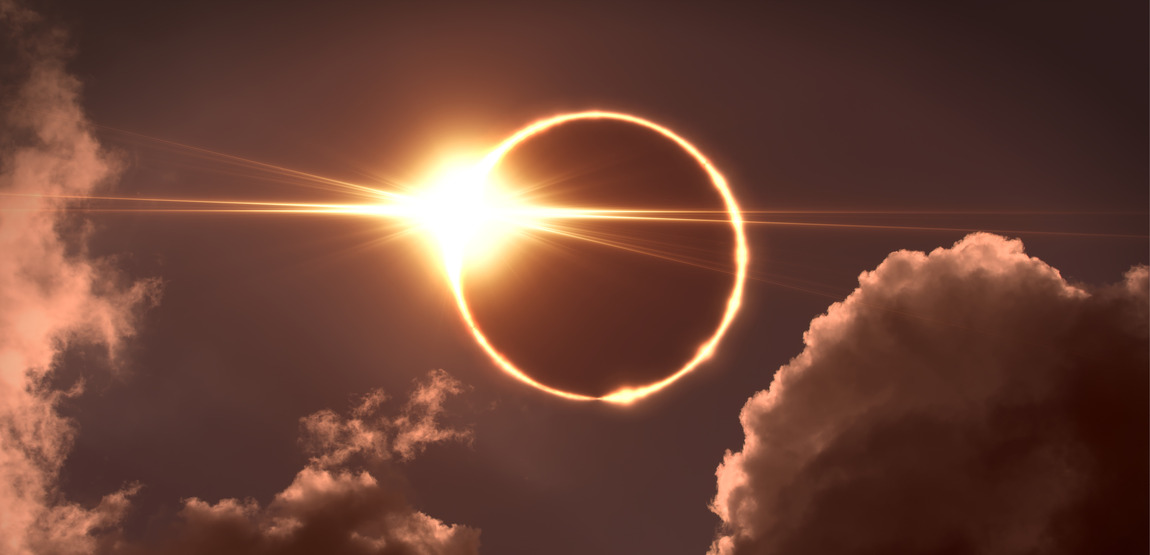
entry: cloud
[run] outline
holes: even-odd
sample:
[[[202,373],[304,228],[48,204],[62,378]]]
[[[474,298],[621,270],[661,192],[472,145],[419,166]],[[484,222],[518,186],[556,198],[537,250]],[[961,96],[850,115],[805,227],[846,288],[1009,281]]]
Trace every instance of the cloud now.
[[[905,251],[893,252],[876,270],[861,274],[859,288],[810,324],[803,352],[778,371],[770,388],[749,398],[740,415],[746,438],[741,452],[728,452],[717,472],[718,491],[711,508],[724,522],[711,554],[956,553],[1082,553],[1146,552],[1147,505],[1148,307],[1146,266],[1131,269],[1120,284],[1092,292],[1067,283],[1054,268],[1025,254],[1020,241],[979,233],[928,254]]]
[[[34,13],[5,0],[0,0],[0,34],[8,61],[4,67],[3,109],[0,136],[0,257],[0,552],[16,555],[32,553],[89,553],[115,539],[113,533],[136,486],[109,494],[96,508],[86,508],[64,500],[56,485],[59,470],[71,446],[76,427],[55,410],[62,397],[81,394],[82,383],[61,391],[50,386],[57,358],[67,347],[84,344],[105,346],[113,363],[123,342],[133,334],[136,315],[156,297],[157,285],[150,280],[127,285],[107,261],[94,258],[84,250],[85,230],[66,217],[59,202],[39,195],[84,195],[114,175],[114,165],[94,137],[78,102],[79,83],[66,72],[64,36],[47,25]]]
[[[399,415],[393,418],[386,417],[380,409],[388,399],[382,390],[374,390],[365,395],[352,410],[350,418],[344,418],[329,410],[322,410],[301,419],[303,434],[301,441],[314,467],[325,468],[340,465],[357,456],[379,460],[397,457],[401,460],[412,460],[426,445],[451,440],[471,440],[471,433],[467,430],[442,426],[438,420],[444,411],[443,406],[448,397],[463,392],[463,385],[443,370],[436,370],[429,373],[425,381],[417,385]]]
[[[398,460],[407,461],[429,444],[470,439],[470,430],[445,428],[438,421],[445,399],[462,391],[462,385],[440,369],[428,374],[395,417],[387,417],[383,411],[387,399],[381,390],[373,391],[359,399],[346,418],[326,409],[301,419],[302,442],[310,456],[309,462],[296,476],[293,482],[264,507],[254,500],[225,499],[213,504],[194,498],[186,500],[175,533],[159,551],[171,554],[255,554],[280,555],[322,553],[334,555],[400,554],[453,555],[478,553],[479,530],[446,524],[410,507],[397,484],[383,482],[362,468]],[[394,481],[393,468],[384,466],[384,476]]]
[[[395,435],[392,448],[396,455],[405,460],[409,460],[422,451],[426,445],[449,440],[465,440],[471,438],[470,431],[441,427],[437,420],[443,411],[443,404],[449,396],[462,392],[462,385],[441,370],[430,373],[426,383],[420,385],[407,402],[401,415],[392,422],[390,426]]]
[[[430,373],[394,418],[382,413],[386,398],[380,390],[364,396],[347,418],[325,410],[302,419],[303,445],[312,458],[289,486],[264,507],[252,500],[226,499],[213,504],[194,498],[187,500],[170,534],[147,544],[125,541],[118,528],[140,486],[134,483],[108,494],[93,508],[69,502],[57,485],[59,473],[77,431],[74,423],[58,414],[59,401],[83,393],[82,382],[59,389],[58,359],[66,349],[80,345],[104,347],[114,370],[123,344],[134,335],[138,314],[157,300],[159,287],[155,279],[129,283],[108,260],[90,256],[85,247],[87,227],[67,212],[60,196],[88,194],[116,177],[116,161],[97,141],[79,103],[80,82],[66,72],[66,35],[14,1],[0,0],[0,53],[13,58],[0,66],[2,114],[0,129],[0,325],[0,554],[13,555],[240,553],[416,554],[450,555],[478,552],[478,529],[447,525],[412,508],[403,496],[398,474],[388,461],[409,461],[430,444],[470,439],[470,431],[441,425],[444,401],[464,388],[442,370]],[[383,469],[382,480],[360,467]]]

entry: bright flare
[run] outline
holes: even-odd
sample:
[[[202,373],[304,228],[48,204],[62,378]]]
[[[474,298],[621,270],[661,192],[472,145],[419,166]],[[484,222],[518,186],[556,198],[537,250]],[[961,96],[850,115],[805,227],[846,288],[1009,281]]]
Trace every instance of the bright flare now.
[[[465,216],[466,225],[454,222],[438,224],[437,233],[444,233],[448,239],[443,248],[449,281],[462,317],[478,343],[502,369],[520,381],[552,394],[574,400],[597,400],[628,405],[671,384],[711,357],[739,309],[747,273],[749,254],[743,228],[742,214],[723,176],[699,150],[686,140],[663,126],[629,114],[598,111],[590,111],[560,115],[537,121],[519,130],[485,156],[477,168],[466,173],[462,181],[447,181],[447,187],[463,187],[466,192],[459,193],[455,200],[446,201],[466,211],[466,199],[483,200],[478,209],[480,213]],[[463,291],[465,255],[470,260],[467,229],[486,229],[490,221],[498,221],[539,231],[554,232],[540,220],[593,217],[611,212],[592,210],[568,210],[545,207],[529,207],[493,202],[482,192],[486,178],[507,153],[528,138],[564,123],[588,119],[603,119],[621,121],[645,127],[672,141],[691,155],[708,176],[724,203],[735,240],[735,276],[724,314],[711,336],[704,340],[694,356],[666,378],[656,382],[618,390],[602,397],[594,397],[557,389],[532,379],[503,354],[489,341],[472,314]],[[479,192],[470,189],[477,186]],[[474,223],[476,217],[481,223]]]
[[[138,198],[54,195],[46,197],[57,201],[128,202],[160,205],[141,209],[148,212],[354,215],[398,220],[406,223],[404,230],[415,228],[425,232],[440,256],[460,314],[477,342],[498,366],[520,381],[557,396],[575,400],[597,400],[628,405],[671,384],[712,356],[740,307],[749,259],[743,216],[723,176],[696,147],[667,128],[638,117],[621,113],[591,111],[560,115],[536,121],[513,134],[472,166],[444,172],[442,177],[415,194],[390,192],[166,141],[159,141],[224,161],[269,172],[277,176],[370,199],[367,204],[328,204],[195,199]],[[669,253],[579,231],[564,225],[563,220],[604,220],[710,222],[730,225],[734,235],[734,279],[721,321],[709,336],[698,347],[694,356],[661,381],[620,389],[599,398],[556,389],[530,378],[488,341],[469,309],[463,290],[466,269],[490,261],[507,239],[520,232],[550,233],[689,264],[699,264]],[[527,204],[492,181],[492,171],[506,154],[528,138],[570,121],[597,119],[621,121],[653,130],[689,153],[706,173],[725,204],[724,211],[625,210],[595,207],[552,207]],[[82,208],[93,211],[120,211],[126,209],[95,206]],[[773,222],[750,222],[786,225],[835,225],[831,224]],[[0,196],[40,196],[0,192]]]
[[[464,266],[483,263],[491,259],[510,236],[520,229],[534,225],[530,210],[492,182],[480,166],[468,168],[457,168],[445,172],[439,180],[405,201],[400,211],[428,234],[438,248],[449,278],[453,283],[459,280]]]

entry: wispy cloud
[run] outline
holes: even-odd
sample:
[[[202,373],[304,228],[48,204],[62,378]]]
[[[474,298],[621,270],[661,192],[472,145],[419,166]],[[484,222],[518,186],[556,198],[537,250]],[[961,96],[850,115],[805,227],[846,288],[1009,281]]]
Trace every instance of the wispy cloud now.
[[[388,418],[381,410],[388,399],[382,390],[374,390],[363,396],[346,418],[330,410],[322,410],[300,420],[304,432],[301,441],[314,467],[325,468],[342,465],[357,456],[380,460],[396,457],[402,460],[410,460],[429,444],[451,440],[471,440],[471,433],[467,430],[443,426],[439,421],[447,397],[463,392],[463,386],[442,369],[430,372],[411,395],[397,416]]]
[[[32,196],[2,198],[5,211],[0,214],[0,347],[0,551],[16,555],[30,553],[88,553],[115,540],[114,531],[136,486],[109,494],[96,508],[84,508],[63,498],[57,487],[57,475],[75,436],[75,426],[57,412],[57,403],[64,397],[82,393],[82,383],[61,392],[49,385],[58,356],[67,347],[81,343],[105,346],[113,363],[123,342],[133,335],[136,316],[158,293],[155,281],[126,283],[110,264],[87,254],[83,226],[69,226],[57,203],[34,195],[76,195],[90,192],[114,176],[115,165],[94,137],[78,101],[80,84],[65,71],[66,51],[63,35],[30,11],[6,0],[0,0],[0,33],[13,57],[7,70],[14,86],[4,96],[0,144],[0,191]]]

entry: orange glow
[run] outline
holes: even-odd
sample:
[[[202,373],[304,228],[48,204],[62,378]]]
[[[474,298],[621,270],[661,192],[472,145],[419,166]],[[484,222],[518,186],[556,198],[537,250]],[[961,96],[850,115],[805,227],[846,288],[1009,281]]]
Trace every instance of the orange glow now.
[[[61,208],[98,212],[138,211],[160,213],[313,214],[360,216],[397,220],[406,224],[405,231],[422,230],[430,237],[442,260],[447,278],[461,316],[481,347],[499,367],[520,381],[566,399],[630,404],[671,384],[711,357],[738,311],[747,275],[749,256],[743,228],[746,222],[723,176],[697,148],[667,128],[630,114],[594,111],[560,115],[537,121],[515,132],[474,165],[444,172],[439,179],[415,191],[391,192],[160,139],[151,139],[159,144],[267,175],[273,179],[328,189],[369,199],[360,204],[340,204],[227,200],[51,195],[27,195],[61,201]],[[636,387],[623,388],[597,398],[550,387],[527,376],[489,341],[474,318],[463,292],[464,270],[490,258],[505,237],[522,230],[550,233],[718,271],[726,270],[670,252],[630,243],[613,237],[567,228],[558,222],[582,219],[648,221],[709,222],[731,226],[735,236],[733,284],[720,323],[698,347],[693,357],[664,379]],[[566,122],[597,119],[621,121],[653,130],[685,150],[707,174],[723,200],[726,211],[625,210],[594,207],[558,207],[529,205],[492,180],[491,172],[507,153],[529,138]],[[86,201],[90,204],[69,207],[66,201]],[[0,196],[23,196],[0,192]]]
[[[447,274],[460,313],[476,340],[498,366],[518,380],[549,393],[572,400],[597,400],[622,404],[629,404],[662,389],[685,375],[712,356],[719,342],[729,327],[739,309],[746,277],[749,255],[743,228],[742,215],[724,177],[700,151],[687,141],[667,128],[641,118],[623,113],[590,111],[561,115],[537,121],[516,132],[484,157],[477,168],[476,183],[483,183],[486,177],[504,156],[520,143],[539,133],[567,122],[592,119],[611,119],[639,125],[655,131],[673,141],[690,154],[706,172],[724,201],[735,238],[734,256],[736,265],[734,281],[722,319],[709,338],[701,344],[693,357],[665,379],[637,387],[624,388],[598,398],[556,389],[534,380],[519,369],[487,339],[471,312],[463,292],[464,266],[462,257],[455,251],[444,251],[444,258]],[[535,212],[544,217],[564,216],[542,207]]]
[[[514,198],[490,182],[478,167],[452,169],[444,172],[438,180],[395,205],[383,205],[393,207],[394,215],[408,219],[431,236],[441,254],[450,279],[455,280],[454,273],[466,265],[488,260],[506,237],[517,229],[530,226],[533,209],[516,202]]]
[[[841,300],[843,292],[827,292],[828,285],[771,274],[749,275],[745,225],[758,225],[850,230],[889,230],[969,233],[979,231],[1013,235],[1045,235],[1102,238],[1147,239],[1146,233],[1118,233],[966,227],[949,227],[789,220],[790,216],[961,215],[1145,215],[1143,211],[1093,212],[1087,211],[809,210],[740,210],[721,173],[694,146],[665,127],[632,115],[591,110],[541,119],[517,131],[474,165],[449,173],[426,188],[399,187],[399,191],[390,191],[121,130],[105,129],[151,142],[274,183],[319,188],[355,198],[359,203],[345,204],[251,200],[193,199],[0,192],[0,199],[41,199],[48,202],[0,202],[0,213],[51,210],[171,214],[334,215],[396,220],[401,226],[391,237],[419,229],[428,233],[441,259],[460,314],[478,343],[499,367],[524,383],[557,396],[575,400],[596,400],[626,404],[650,395],[682,377],[712,355],[739,308],[747,277],[810,294]],[[547,233],[735,275],[722,320],[691,358],[666,379],[596,397],[559,390],[535,381],[521,371],[488,340],[473,317],[463,292],[464,269],[491,257],[504,237],[520,230]],[[541,206],[525,203],[489,179],[491,172],[507,153],[529,138],[568,121],[599,119],[615,120],[645,127],[676,143],[704,169],[725,203],[725,210],[684,210]],[[655,245],[632,242],[625,237],[567,226],[562,222],[575,220],[679,222],[686,224],[731,225],[735,236],[735,270]],[[784,216],[789,219],[759,219],[764,215]]]

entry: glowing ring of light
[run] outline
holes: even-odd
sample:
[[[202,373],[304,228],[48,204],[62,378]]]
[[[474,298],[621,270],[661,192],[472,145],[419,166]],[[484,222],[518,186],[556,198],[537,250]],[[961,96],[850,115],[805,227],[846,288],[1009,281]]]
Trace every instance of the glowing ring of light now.
[[[727,330],[740,307],[749,255],[743,228],[743,219],[739,208],[723,176],[699,150],[686,140],[663,126],[629,114],[600,111],[588,111],[559,115],[534,122],[516,132],[485,156],[478,169],[485,176],[513,148],[528,138],[561,124],[577,120],[606,119],[621,121],[639,125],[655,131],[673,141],[690,154],[706,172],[723,199],[735,237],[734,255],[736,263],[735,280],[721,321],[710,337],[701,344],[695,356],[671,375],[659,381],[636,387],[625,387],[601,397],[596,397],[560,390],[535,381],[520,370],[491,344],[479,327],[469,308],[463,292],[462,265],[448,264],[448,276],[459,311],[478,343],[502,369],[517,379],[543,391],[568,399],[586,401],[596,400],[624,404],[633,402],[659,390],[676,381],[712,356],[718,343]]]

